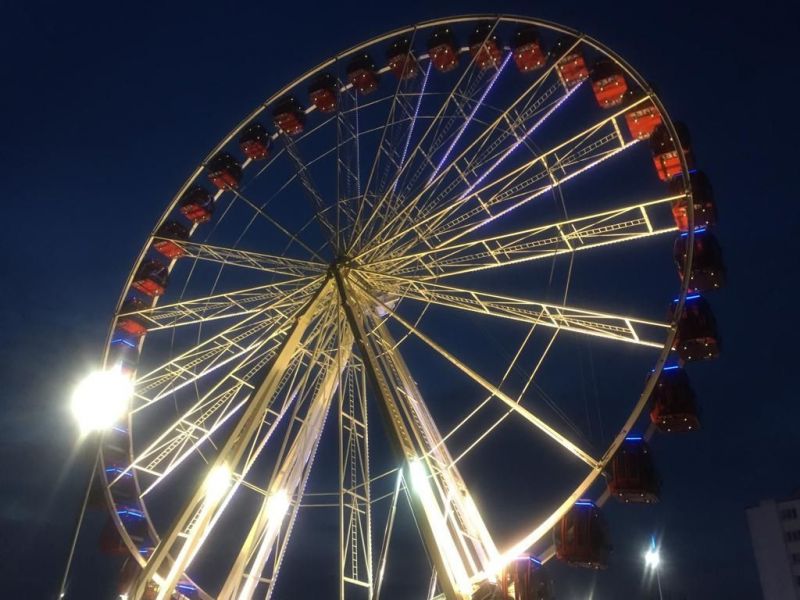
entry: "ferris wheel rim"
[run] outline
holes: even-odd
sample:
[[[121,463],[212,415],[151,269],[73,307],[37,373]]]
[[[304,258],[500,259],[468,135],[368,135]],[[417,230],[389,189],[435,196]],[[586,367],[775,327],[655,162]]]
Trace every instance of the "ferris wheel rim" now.
[[[396,29],[354,46],[311,69],[276,92],[231,130],[203,160],[179,189],[154,227],[130,273],[117,305],[117,315],[129,290],[136,270],[143,260],[159,228],[175,208],[181,197],[200,177],[208,160],[224,148],[252,121],[288,92],[306,82],[332,64],[359,51],[391,38],[421,29],[431,28],[439,25],[493,19],[499,21],[534,25],[573,36],[617,62],[648,95],[663,117],[665,125],[675,140],[679,138],[673,123],[657,95],[649,87],[644,79],[621,57],[599,42],[574,30],[546,21],[521,16],[476,14],[429,20],[414,25]],[[678,307],[669,328],[668,334],[654,368],[637,403],[622,429],[600,459],[591,479],[587,479],[562,506],[561,514],[595,482],[642,412],[656,383],[656,379],[667,361],[675,335],[678,316],[688,293],[690,280],[687,268],[680,287]],[[686,175],[689,169],[685,156],[680,152],[686,199],[688,197],[689,238],[687,264],[691,265],[693,248],[694,226],[694,204],[691,200],[692,191]],[[120,520],[112,511],[115,521],[121,530],[125,529]],[[107,488],[106,496],[110,504],[115,504]],[[112,322],[108,337],[110,342],[114,327]],[[145,560],[139,556],[139,563]],[[152,523],[148,514],[148,524]]]

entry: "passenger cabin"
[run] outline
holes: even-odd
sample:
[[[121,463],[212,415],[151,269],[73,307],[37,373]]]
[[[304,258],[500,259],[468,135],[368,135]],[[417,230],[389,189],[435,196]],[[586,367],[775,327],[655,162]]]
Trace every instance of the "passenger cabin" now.
[[[430,61],[437,70],[443,73],[451,71],[458,66],[458,49],[450,26],[440,26],[435,29],[428,41],[428,48]]]
[[[551,54],[557,58],[556,69],[563,86],[568,90],[571,89],[589,77],[589,71],[586,65],[584,57],[578,48],[579,45],[578,40],[572,37],[565,37],[558,40],[554,46]]]
[[[625,439],[610,463],[609,468],[608,489],[610,494],[621,501],[628,503],[653,503],[659,501],[660,484],[648,444],[641,436],[630,436]]]
[[[663,123],[654,130],[650,138],[650,144],[654,164],[659,177],[663,181],[668,181],[682,172],[682,166],[678,148],[682,148],[690,169],[693,165],[693,159],[691,151],[691,142],[688,130],[684,124],[675,121],[674,125],[678,135],[678,145],[673,139]]]
[[[388,49],[386,54],[389,69],[399,80],[407,80],[415,78],[418,74],[419,70],[417,62],[411,51],[411,42],[409,37],[402,37],[394,42]]]
[[[136,271],[132,285],[134,289],[149,296],[159,296],[163,294],[167,285],[169,276],[168,266],[156,260],[145,260]]]
[[[686,297],[686,301],[678,323],[678,327],[672,347],[685,362],[716,358],[720,351],[720,341],[714,316],[707,301],[700,294],[691,294]],[[678,302],[676,298],[671,305],[670,318],[673,318],[674,312]]]
[[[138,497],[138,494],[132,470],[126,470],[129,465],[119,461],[107,463],[104,469],[107,481],[112,484],[110,490],[115,501],[126,503],[135,502]]]
[[[707,176],[701,171],[694,170],[690,172],[689,179],[694,211],[694,227],[713,227],[717,221],[717,210],[712,186]],[[689,217],[688,212],[689,200],[685,196],[672,201],[672,213],[678,230],[685,231],[689,230]],[[685,193],[684,181],[680,178],[673,178],[669,183],[670,195],[681,195]]]
[[[601,108],[611,108],[619,105],[622,103],[628,88],[624,73],[621,67],[610,59],[603,58],[594,63],[591,72],[592,89],[598,104]]]
[[[347,65],[346,70],[348,80],[359,93],[363,95],[367,95],[377,90],[378,87],[379,77],[375,64],[369,54],[365,53],[360,53],[353,58]]]
[[[493,24],[487,22],[478,24],[468,38],[469,48],[470,53],[475,63],[482,70],[500,66],[502,55],[502,50],[500,41],[494,30]]]
[[[139,547],[147,541],[147,524],[142,511],[134,504],[133,506],[118,506],[116,511],[120,519],[132,541]],[[128,554],[129,550],[125,544],[113,519],[109,516],[100,535],[100,547],[104,554],[116,556]]]
[[[654,131],[662,122],[660,113],[652,100],[648,98],[635,106],[625,113],[625,121],[632,138],[641,140],[645,139],[649,139]],[[626,92],[626,103],[631,104],[641,99],[645,96],[645,92],[638,89],[635,90],[631,89]]]
[[[279,101],[273,110],[273,115],[275,126],[287,135],[294,136],[301,134],[304,130],[306,119],[306,115],[298,101],[292,96],[288,96]]]
[[[309,96],[310,100],[319,111],[326,114],[334,112],[336,109],[338,96],[337,81],[330,73],[322,73],[313,80],[309,87]]]
[[[180,246],[179,242],[189,240],[189,229],[177,222],[169,220],[164,222],[158,229],[152,246],[154,250],[167,258],[171,260],[179,258],[186,254],[185,250]]]
[[[551,583],[541,562],[532,556],[523,555],[516,558],[505,567],[501,577],[504,584],[504,588],[512,600],[553,600],[554,596]]]
[[[593,502],[586,500],[579,500],[554,527],[554,542],[557,557],[571,565],[597,569],[606,568],[609,555],[612,549],[606,525],[600,510]]]
[[[699,414],[694,394],[687,375],[683,368],[677,365],[672,365],[664,367],[654,388],[651,397],[650,421],[662,432],[671,433],[694,431],[700,428]]]
[[[117,368],[124,374],[132,377],[138,365],[139,355],[139,350],[137,341],[135,337],[122,335],[117,330],[114,334],[109,345],[106,363],[109,368]]]
[[[512,600],[503,590],[501,584],[495,582],[485,581],[478,585],[478,589],[473,592],[470,600]]]
[[[265,127],[261,123],[255,122],[251,122],[243,131],[238,140],[239,146],[243,154],[250,160],[264,160],[269,156],[271,148],[272,142],[271,138]]]
[[[214,200],[210,193],[204,188],[195,184],[185,192],[179,203],[181,213],[190,221],[197,224],[209,221],[213,214],[215,206]]]
[[[536,70],[541,68],[545,65],[547,58],[542,46],[537,28],[533,26],[523,26],[517,30],[512,38],[511,46],[515,63],[519,71],[524,73]]]
[[[126,299],[122,304],[117,322],[117,329],[135,338],[137,338],[147,333],[147,327],[144,320],[140,316],[130,313],[135,313],[148,309],[148,305],[136,297],[132,296]]]
[[[208,173],[208,177],[211,183],[221,190],[233,189],[237,189],[242,176],[242,170],[241,166],[235,158],[228,153],[223,152],[216,155],[209,160],[206,166]]]
[[[704,292],[720,288],[725,284],[726,272],[722,257],[722,250],[715,236],[705,228],[699,228],[695,230],[693,245],[693,256],[689,287],[691,291]],[[689,246],[688,241],[688,231],[679,235],[674,244],[674,250],[673,254],[679,277],[683,279],[685,271],[685,265]]]

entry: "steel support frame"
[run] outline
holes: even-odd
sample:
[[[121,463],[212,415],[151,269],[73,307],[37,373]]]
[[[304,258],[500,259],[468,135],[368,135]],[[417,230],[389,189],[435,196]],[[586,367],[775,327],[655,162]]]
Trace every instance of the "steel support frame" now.
[[[157,600],[163,600],[170,597],[188,562],[200,545],[204,526],[208,524],[219,505],[221,498],[214,500],[207,498],[206,487],[202,484],[184,506],[165,536],[161,538],[140,574],[134,581],[129,594],[130,600],[143,600],[149,582],[154,581],[159,585]],[[263,416],[273,397],[282,375],[296,354],[302,337],[327,296],[332,292],[333,280],[329,278],[296,319],[282,347],[249,404],[235,425],[223,447],[219,451],[212,468],[233,468],[239,461],[247,449],[248,443],[261,424]],[[177,546],[180,537],[185,537],[175,558],[170,555]],[[161,572],[165,564],[170,566],[165,577]],[[191,525],[191,532],[184,532]]]
[[[407,482],[418,482],[417,490],[411,489],[408,496],[425,544],[434,564],[440,586],[447,600],[467,600],[472,592],[465,585],[464,573],[475,573],[465,562],[467,550],[464,546],[464,538],[476,539],[476,531],[479,546],[489,540],[488,548],[484,547],[477,570],[482,573],[487,565],[483,562],[496,556],[496,550],[476,510],[467,510],[465,514],[454,514],[464,509],[455,500],[461,500],[459,492],[466,492],[466,487],[455,469],[438,468],[449,464],[444,460],[431,460],[438,454],[446,452],[437,431],[423,425],[431,417],[420,410],[424,403],[399,354],[394,350],[391,357],[396,367],[395,373],[388,372],[380,354],[393,345],[386,330],[375,329],[368,318],[369,310],[378,308],[359,302],[354,288],[347,280],[347,267],[336,266],[333,270],[343,307],[377,397],[379,409],[386,424],[386,430]],[[459,535],[453,535],[453,525],[460,518],[468,531],[459,530]],[[405,399],[391,391],[399,388],[407,395]],[[373,342],[376,337],[381,339],[381,348],[376,348]],[[420,469],[424,469],[423,482],[420,477]],[[409,409],[417,414],[410,416]],[[437,488],[429,486],[428,480]]]

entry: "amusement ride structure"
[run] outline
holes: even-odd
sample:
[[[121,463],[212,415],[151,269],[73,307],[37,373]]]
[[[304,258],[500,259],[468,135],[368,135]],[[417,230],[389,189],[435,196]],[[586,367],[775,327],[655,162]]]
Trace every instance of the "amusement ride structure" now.
[[[104,365],[133,384],[124,417],[101,436],[99,476],[111,516],[102,540],[104,549],[129,556],[118,592],[126,598],[293,598],[286,577],[303,557],[292,553],[293,533],[313,510],[335,514],[335,534],[316,543],[337,576],[317,597],[394,598],[391,577],[423,578],[428,598],[530,600],[551,597],[542,564],[553,558],[592,568],[604,568],[612,545],[600,509],[610,497],[628,503],[657,501],[660,487],[648,441],[655,432],[690,431],[701,425],[684,365],[718,355],[718,335],[706,294],[724,284],[724,266],[713,230],[716,218],[712,188],[695,161],[686,127],[671,120],[653,89],[626,61],[598,41],[564,26],[525,17],[482,15],[439,19],[396,30],[339,53],[278,90],[219,142],[183,184],[153,228],[124,286],[108,340]],[[390,548],[402,505],[414,519],[430,569],[406,575]],[[573,400],[588,355],[603,394],[590,417]]]

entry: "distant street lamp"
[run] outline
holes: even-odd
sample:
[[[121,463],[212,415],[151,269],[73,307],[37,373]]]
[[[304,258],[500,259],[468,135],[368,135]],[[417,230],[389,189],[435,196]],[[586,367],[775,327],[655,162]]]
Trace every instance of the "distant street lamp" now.
[[[659,599],[663,600],[663,594],[660,579],[660,573],[659,569],[661,561],[660,550],[655,541],[654,537],[651,537],[651,543],[644,555],[645,564],[647,569],[652,571],[655,575],[659,594]]]
[[[71,411],[80,429],[82,439],[94,433],[97,439],[94,451],[94,461],[76,524],[70,549],[57,597],[59,600],[65,598],[67,583],[75,550],[100,458],[100,445],[103,433],[125,416],[133,393],[133,384],[129,376],[125,375],[118,367],[110,369],[95,371],[87,375],[74,389],[70,402]]]
[[[123,373],[119,368],[96,371],[86,376],[76,387],[71,398],[71,406],[72,412],[81,430],[84,435],[93,432],[101,432],[113,426],[126,412],[133,393],[133,385],[130,378]]]

